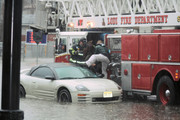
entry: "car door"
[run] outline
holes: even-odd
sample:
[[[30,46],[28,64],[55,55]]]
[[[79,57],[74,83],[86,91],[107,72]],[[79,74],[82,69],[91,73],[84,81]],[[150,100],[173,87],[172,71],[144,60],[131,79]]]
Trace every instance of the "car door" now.
[[[35,97],[42,98],[53,99],[54,97],[54,91],[55,93],[54,89],[55,89],[53,82],[54,84],[54,80],[50,79],[46,79],[47,75],[50,78],[55,78],[55,77],[51,69],[47,67],[40,67],[34,71],[31,75],[33,78],[34,76],[33,83],[33,94]]]

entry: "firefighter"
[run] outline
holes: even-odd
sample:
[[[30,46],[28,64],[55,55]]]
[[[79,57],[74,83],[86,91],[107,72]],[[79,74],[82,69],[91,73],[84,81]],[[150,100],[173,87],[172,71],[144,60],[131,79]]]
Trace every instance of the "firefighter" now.
[[[70,55],[71,53],[70,62],[75,63],[84,63],[83,52],[84,49],[86,44],[86,39],[85,38],[81,38],[77,45],[75,45],[71,48],[69,49]]]
[[[85,65],[89,66],[88,67],[97,65],[94,63],[99,62],[103,63],[102,64],[101,66],[102,74],[104,74],[104,78],[107,78],[107,70],[106,72],[107,67],[110,62],[109,56],[110,58],[110,56],[108,48],[102,43],[102,40],[98,40],[97,43],[95,50],[95,54],[92,55],[85,63]]]

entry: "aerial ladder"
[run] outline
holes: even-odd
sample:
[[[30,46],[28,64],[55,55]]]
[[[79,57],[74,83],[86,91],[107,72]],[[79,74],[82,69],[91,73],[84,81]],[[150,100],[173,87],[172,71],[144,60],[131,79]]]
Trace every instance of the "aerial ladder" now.
[[[143,26],[147,27],[160,26],[160,27],[165,26],[167,27],[172,26],[180,26],[180,0],[36,0],[36,22],[34,26],[41,28],[45,30],[54,29],[58,27],[63,26],[66,28],[73,28],[73,30],[87,29],[92,28],[116,28],[127,27],[125,28],[134,27],[138,27]]]

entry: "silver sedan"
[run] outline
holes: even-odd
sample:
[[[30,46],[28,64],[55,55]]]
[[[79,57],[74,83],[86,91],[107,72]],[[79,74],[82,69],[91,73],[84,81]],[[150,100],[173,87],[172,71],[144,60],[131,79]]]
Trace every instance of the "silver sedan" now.
[[[29,70],[22,71],[21,73],[20,86],[20,97],[24,97],[28,96],[30,97],[44,99],[52,99],[56,100],[61,103],[73,102],[74,103],[93,103],[116,102],[120,102],[121,90],[120,86],[111,80],[100,78],[99,78],[92,72],[89,69],[78,66],[73,64],[67,63],[49,63],[51,64],[47,64],[36,66],[34,67]]]

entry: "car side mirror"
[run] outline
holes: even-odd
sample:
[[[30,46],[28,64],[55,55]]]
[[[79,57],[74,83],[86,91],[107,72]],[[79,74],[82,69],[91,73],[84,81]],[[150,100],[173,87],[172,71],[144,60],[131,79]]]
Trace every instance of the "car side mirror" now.
[[[56,79],[52,76],[45,76],[45,79],[54,80]]]

